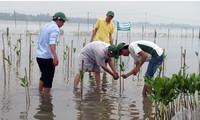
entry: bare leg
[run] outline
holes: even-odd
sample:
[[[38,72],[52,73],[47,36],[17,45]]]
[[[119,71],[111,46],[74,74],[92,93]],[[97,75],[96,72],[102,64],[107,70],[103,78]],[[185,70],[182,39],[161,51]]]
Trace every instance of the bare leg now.
[[[77,88],[78,84],[79,84],[80,74],[81,73],[77,73],[74,79],[74,88]]]
[[[44,91],[42,92],[46,93],[50,93],[51,89],[51,88],[44,87]]]
[[[40,80],[39,83],[39,88],[38,86],[39,91],[43,91],[43,81]]]
[[[142,91],[143,95],[145,95],[146,97],[147,93],[151,92],[150,91],[150,88],[145,84],[143,88],[143,93]]]
[[[101,88],[100,87],[100,72],[95,72],[95,78],[97,87]]]

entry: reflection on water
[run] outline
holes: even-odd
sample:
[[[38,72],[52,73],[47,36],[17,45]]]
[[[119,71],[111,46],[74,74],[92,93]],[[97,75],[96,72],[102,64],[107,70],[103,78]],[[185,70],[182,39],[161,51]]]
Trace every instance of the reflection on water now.
[[[146,118],[150,108],[151,108],[151,103],[145,97],[142,101],[144,105],[143,107],[144,111],[144,115],[140,117],[140,112],[142,111],[138,109],[138,107],[137,102],[132,99],[128,99],[128,96],[125,94],[120,95],[119,92],[119,87],[118,89],[115,83],[110,85],[109,80],[106,76],[108,75],[104,74],[102,76],[102,88],[104,89],[98,88],[96,87],[96,83],[93,77],[91,77],[88,81],[88,86],[83,88],[83,92],[81,95],[81,89],[76,90],[72,93],[74,93],[74,100],[76,104],[75,108],[78,111],[77,120],[96,120],[94,119],[103,120],[113,120],[120,119],[118,120],[127,119],[136,120]]]
[[[103,119],[108,119],[110,118],[109,115],[111,112],[110,108],[110,104],[111,104],[108,99],[106,99],[107,94],[106,93],[102,93],[100,89],[98,88],[92,87],[88,90],[83,92],[85,92],[84,96],[83,94],[82,96],[80,91],[74,91],[76,106],[76,108],[79,112],[78,116],[77,114],[77,119],[80,120],[86,120]]]
[[[150,115],[152,111],[152,102],[146,97],[148,96],[143,96],[143,100],[142,101],[143,105],[143,109],[144,113],[143,118],[151,118],[151,115]],[[151,119],[153,120],[153,118]]]
[[[35,119],[44,120],[54,120],[54,117],[56,117],[53,112],[53,109],[52,98],[51,94],[47,94],[41,93],[39,95],[39,104],[37,109],[36,107],[37,112],[34,116]]]
[[[9,92],[7,88],[5,87],[7,86],[4,86],[3,93],[3,95],[1,99],[2,108],[1,109],[1,113],[8,113],[11,108],[11,101],[8,95],[9,95],[8,91]],[[4,83],[4,85],[5,85],[5,84]]]

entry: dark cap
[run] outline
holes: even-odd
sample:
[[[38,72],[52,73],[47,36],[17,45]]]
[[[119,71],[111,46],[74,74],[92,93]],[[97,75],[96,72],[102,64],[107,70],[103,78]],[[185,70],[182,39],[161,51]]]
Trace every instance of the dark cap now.
[[[119,55],[116,50],[117,47],[114,45],[110,45],[108,48],[108,49],[111,53],[113,58],[114,57],[116,59],[120,58],[119,57]]]
[[[63,12],[58,12],[54,14],[53,18],[61,19],[65,21],[69,21],[68,20]]]
[[[116,48],[116,50],[115,50],[119,57],[120,54],[121,53],[119,53],[121,49],[122,49],[126,46],[125,43],[119,43]]]
[[[113,11],[109,11],[108,10],[107,15],[114,17],[114,12]]]

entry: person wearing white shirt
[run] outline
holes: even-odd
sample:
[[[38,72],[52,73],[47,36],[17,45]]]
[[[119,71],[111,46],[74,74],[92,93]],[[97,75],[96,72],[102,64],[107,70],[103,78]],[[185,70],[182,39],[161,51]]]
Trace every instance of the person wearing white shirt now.
[[[50,93],[51,88],[55,71],[55,67],[59,64],[58,59],[56,51],[56,43],[59,36],[59,28],[63,26],[65,21],[67,21],[68,20],[63,12],[58,12],[54,14],[52,21],[42,26],[39,33],[38,40],[37,45],[38,43],[37,50],[37,55],[36,57],[37,61],[41,74],[39,85],[39,91],[43,91],[45,93]]]
[[[163,50],[163,49],[154,43],[146,40],[140,40],[132,42],[128,45],[125,45],[125,43],[122,43],[118,44],[117,49],[119,55],[127,56],[131,55],[134,60],[135,66],[132,70],[125,74],[120,75],[124,78],[126,78],[130,76],[131,75],[136,75],[140,70],[140,69],[144,62],[149,62],[148,65],[145,75],[145,76],[152,77],[153,77],[157,69],[162,63],[164,59]],[[148,93],[150,89],[145,83],[143,90],[143,94],[146,95],[147,91]]]

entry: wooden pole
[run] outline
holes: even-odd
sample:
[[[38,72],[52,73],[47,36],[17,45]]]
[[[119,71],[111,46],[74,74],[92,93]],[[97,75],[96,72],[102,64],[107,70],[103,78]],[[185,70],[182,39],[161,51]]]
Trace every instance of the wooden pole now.
[[[66,49],[68,53],[67,58],[68,58],[68,62],[67,73],[69,75],[67,75],[69,79],[70,73],[70,63],[69,65],[70,61],[70,56],[69,58],[70,53],[70,49],[67,45],[66,48]]]
[[[80,84],[81,84],[81,98],[82,100],[83,90],[83,77]],[[81,69],[83,73],[84,71],[83,72],[84,69],[84,60],[82,60],[82,68]],[[79,74],[81,74],[80,72]]]
[[[187,26],[186,29],[186,36],[185,36],[187,39]]]
[[[183,64],[182,56],[183,52],[183,46],[181,46],[181,69],[184,67],[182,66]]]
[[[154,31],[154,43],[156,43],[157,32],[155,28]]]
[[[144,33],[144,26],[142,26],[142,39],[143,41]]]
[[[182,27],[181,29],[181,39],[182,37]]]
[[[194,38],[194,28],[192,28],[192,38]]]
[[[2,34],[3,48],[2,53],[3,57],[2,61],[3,59],[3,63],[4,73],[4,85],[6,85],[6,72],[5,59],[5,48],[4,39],[4,35]]]
[[[165,49],[163,49],[163,57],[164,57],[162,65],[162,77],[164,77],[165,73]]]
[[[7,30],[6,35],[8,39],[9,33],[9,27],[7,27],[7,28],[6,32]]]
[[[199,40],[200,38],[200,28],[199,30]]]
[[[70,68],[72,68],[73,60],[73,40],[71,40],[71,59],[70,64]]]
[[[170,29],[168,29],[168,38],[169,40],[170,33]]]
[[[32,51],[31,44],[31,35],[30,33],[29,46],[29,83],[31,83],[31,66],[32,62],[31,57],[31,51],[32,53],[31,49]]]
[[[121,90],[122,86],[121,84],[122,84],[121,76],[120,78],[120,97],[122,94],[122,88]],[[122,59],[120,55],[120,65],[122,63]],[[121,67],[120,69],[120,77],[121,75]]]

